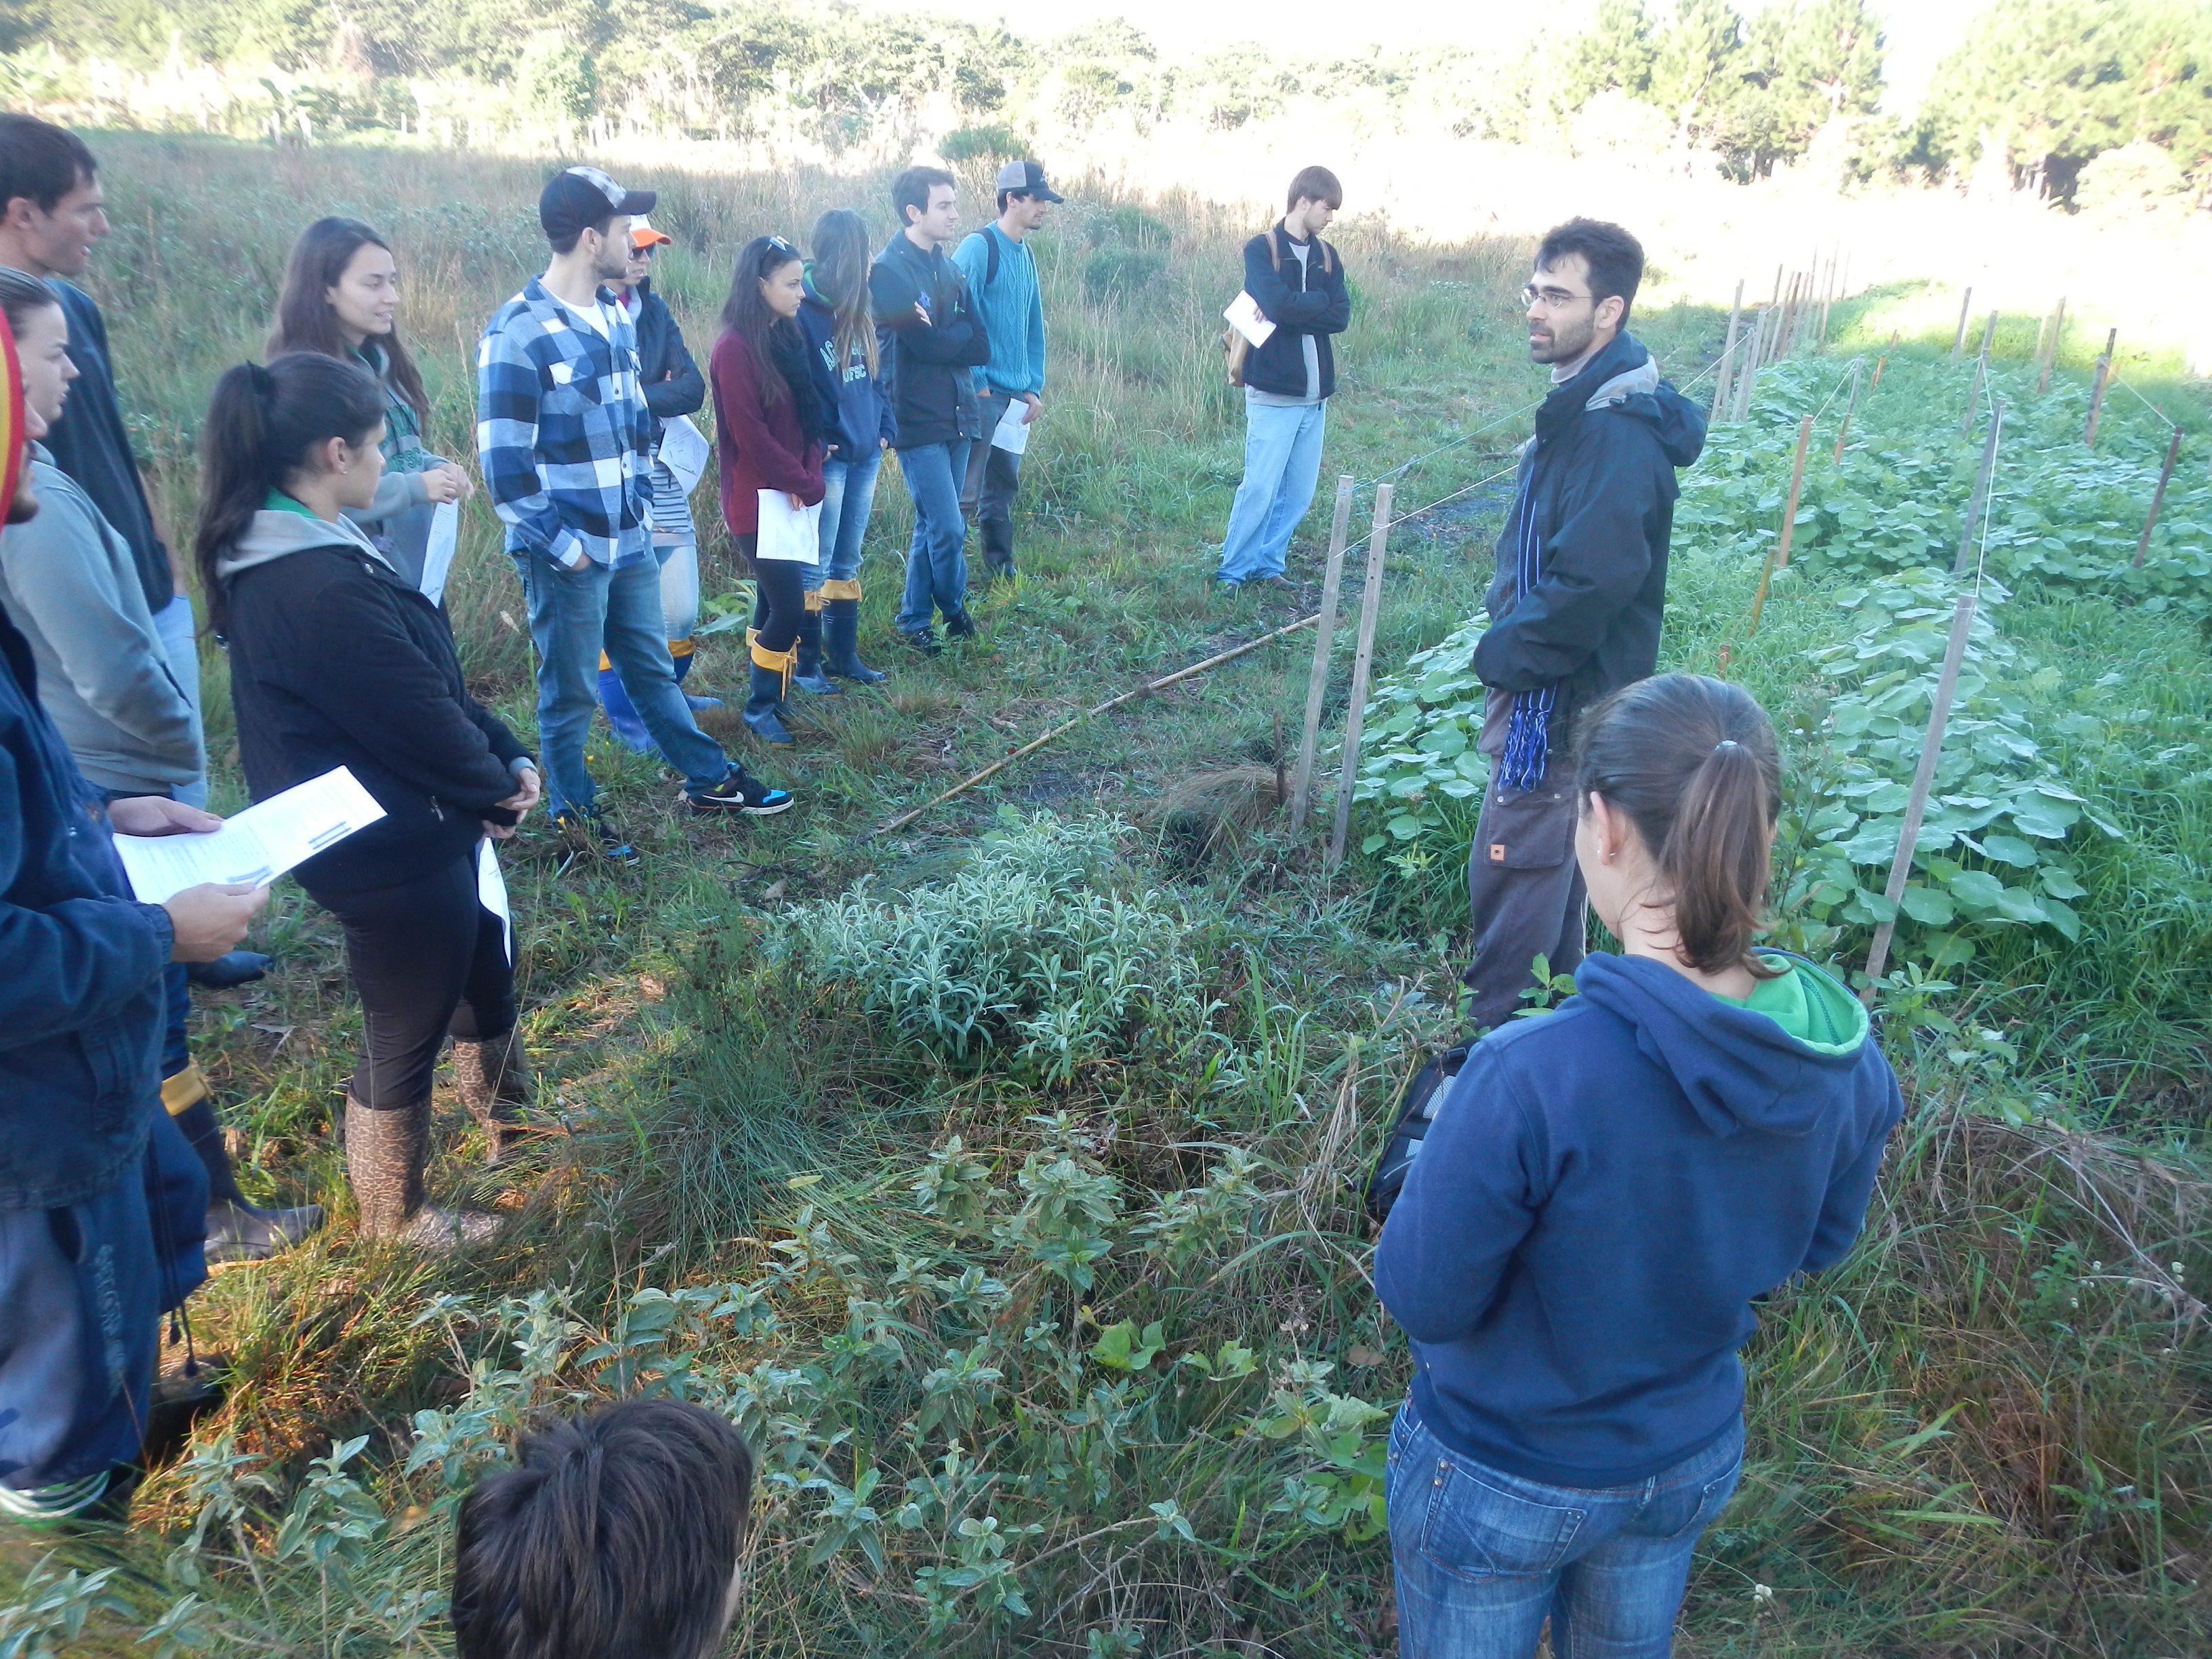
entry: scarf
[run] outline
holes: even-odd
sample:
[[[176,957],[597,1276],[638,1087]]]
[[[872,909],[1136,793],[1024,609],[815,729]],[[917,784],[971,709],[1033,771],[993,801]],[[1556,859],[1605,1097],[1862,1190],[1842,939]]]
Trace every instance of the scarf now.
[[[794,321],[779,321],[769,331],[772,362],[791,392],[803,444],[826,447],[834,434],[834,416],[825,410],[811,369],[810,356],[802,334]]]
[[[1549,759],[1549,721],[1559,701],[1557,684],[1514,695],[1509,716],[1499,780],[1508,787],[1522,792],[1534,788],[1544,775]],[[1533,489],[1535,468],[1534,440],[1516,509],[1516,521],[1514,550],[1518,600],[1533,591],[1540,575],[1542,539],[1537,526]]]

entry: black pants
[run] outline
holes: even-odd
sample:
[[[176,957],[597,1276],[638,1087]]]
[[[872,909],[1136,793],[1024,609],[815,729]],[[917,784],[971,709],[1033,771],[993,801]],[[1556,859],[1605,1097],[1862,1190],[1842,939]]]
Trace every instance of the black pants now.
[[[436,1061],[447,1036],[467,1042],[502,1037],[517,1022],[511,964],[507,957],[503,925],[477,899],[477,854],[473,852],[403,885],[366,890],[310,894],[343,924],[349,969],[363,1009],[362,1048],[349,1092],[362,1106],[378,1110],[407,1109],[428,1100]]]
[[[799,635],[805,614],[804,574],[808,567],[793,561],[752,559],[757,539],[755,534],[741,534],[735,538],[751,563],[757,588],[753,624],[760,647],[768,651],[780,653],[790,650]]]
[[[1470,856],[1468,884],[1475,950],[1474,961],[1462,979],[1474,994],[1468,1016],[1476,1029],[1495,1029],[1529,1006],[1521,994],[1534,986],[1531,963],[1541,954],[1553,975],[1572,972],[1585,955],[1587,894],[1572,848],[1577,812],[1571,766],[1563,759],[1554,762],[1532,791],[1503,789],[1494,777],[1486,793]]]

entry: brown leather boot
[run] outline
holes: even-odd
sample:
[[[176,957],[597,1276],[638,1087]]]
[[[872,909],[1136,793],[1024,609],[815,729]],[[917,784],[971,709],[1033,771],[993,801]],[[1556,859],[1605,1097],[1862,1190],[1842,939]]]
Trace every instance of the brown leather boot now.
[[[348,1095],[343,1129],[348,1173],[360,1212],[362,1234],[368,1238],[403,1243],[440,1252],[488,1238],[499,1226],[497,1217],[447,1210],[426,1204],[423,1175],[428,1152],[430,1105],[427,1099],[406,1107],[372,1111]]]
[[[452,1046],[458,1093],[473,1118],[487,1132],[487,1163],[495,1164],[530,1132],[527,1109],[533,1103],[534,1089],[519,1026],[501,1036],[480,1042],[455,1041]]]

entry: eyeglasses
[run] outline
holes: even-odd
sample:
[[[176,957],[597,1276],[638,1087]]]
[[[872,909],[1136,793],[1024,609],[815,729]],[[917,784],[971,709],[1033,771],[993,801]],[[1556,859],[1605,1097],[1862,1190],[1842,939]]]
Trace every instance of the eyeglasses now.
[[[1540,305],[1544,309],[1555,311],[1577,301],[1592,300],[1595,296],[1589,294],[1577,294],[1554,288],[1539,289],[1532,285],[1526,285],[1520,291],[1519,296],[1525,307],[1534,307]]]

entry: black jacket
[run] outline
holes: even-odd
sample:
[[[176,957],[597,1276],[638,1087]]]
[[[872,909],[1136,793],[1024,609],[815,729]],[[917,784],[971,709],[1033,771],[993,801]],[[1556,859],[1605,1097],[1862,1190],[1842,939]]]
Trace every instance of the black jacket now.
[[[877,257],[870,273],[871,303],[882,340],[881,365],[893,413],[896,447],[904,450],[982,436],[981,412],[971,369],[988,361],[988,338],[981,319],[973,308],[963,275],[939,248],[923,252],[902,233]],[[915,313],[915,301],[926,297],[931,321],[926,325]]]
[[[496,805],[518,788],[511,763],[526,752],[507,727],[469,695],[446,620],[436,607],[340,527],[294,512],[264,511],[218,568],[226,589],[232,691],[244,772],[256,800],[345,765],[388,815],[297,868],[308,890],[350,891],[395,885],[422,877],[473,848],[485,822],[512,823],[513,813]]]
[[[633,314],[643,395],[649,412],[648,446],[658,447],[665,421],[695,413],[702,407],[706,395],[706,380],[689,350],[679,327],[665,301],[652,291],[649,278],[636,286],[637,307]]]
[[[1707,425],[1703,413],[1661,378],[1648,350],[1631,335],[1622,334],[1572,379],[1551,392],[1537,410],[1534,437],[1524,449],[1515,504],[1498,541],[1497,571],[1485,601],[1493,625],[1475,647],[1473,666],[1486,685],[1508,694],[1562,687],[1551,723],[1556,740],[1570,733],[1575,712],[1611,691],[1656,672],[1678,470],[1697,460]],[[1527,593],[1520,591],[1517,550],[1529,514],[1539,549],[1539,579]]]
[[[1243,382],[1250,389],[1293,397],[1304,397],[1307,388],[1304,341],[1310,336],[1317,347],[1320,397],[1332,396],[1335,386],[1332,337],[1347,328],[1351,306],[1341,259],[1332,246],[1316,237],[1304,264],[1291,250],[1295,241],[1280,224],[1250,240],[1244,247],[1245,287],[1265,318],[1277,325],[1264,344],[1251,349],[1244,361]]]
[[[72,284],[56,279],[48,283],[60,297],[69,325],[68,356],[80,372],[60,417],[52,422],[42,441],[60,469],[75,479],[131,550],[149,611],[158,615],[175,595],[167,550],[158,536],[118,398],[103,317],[93,299]]]

